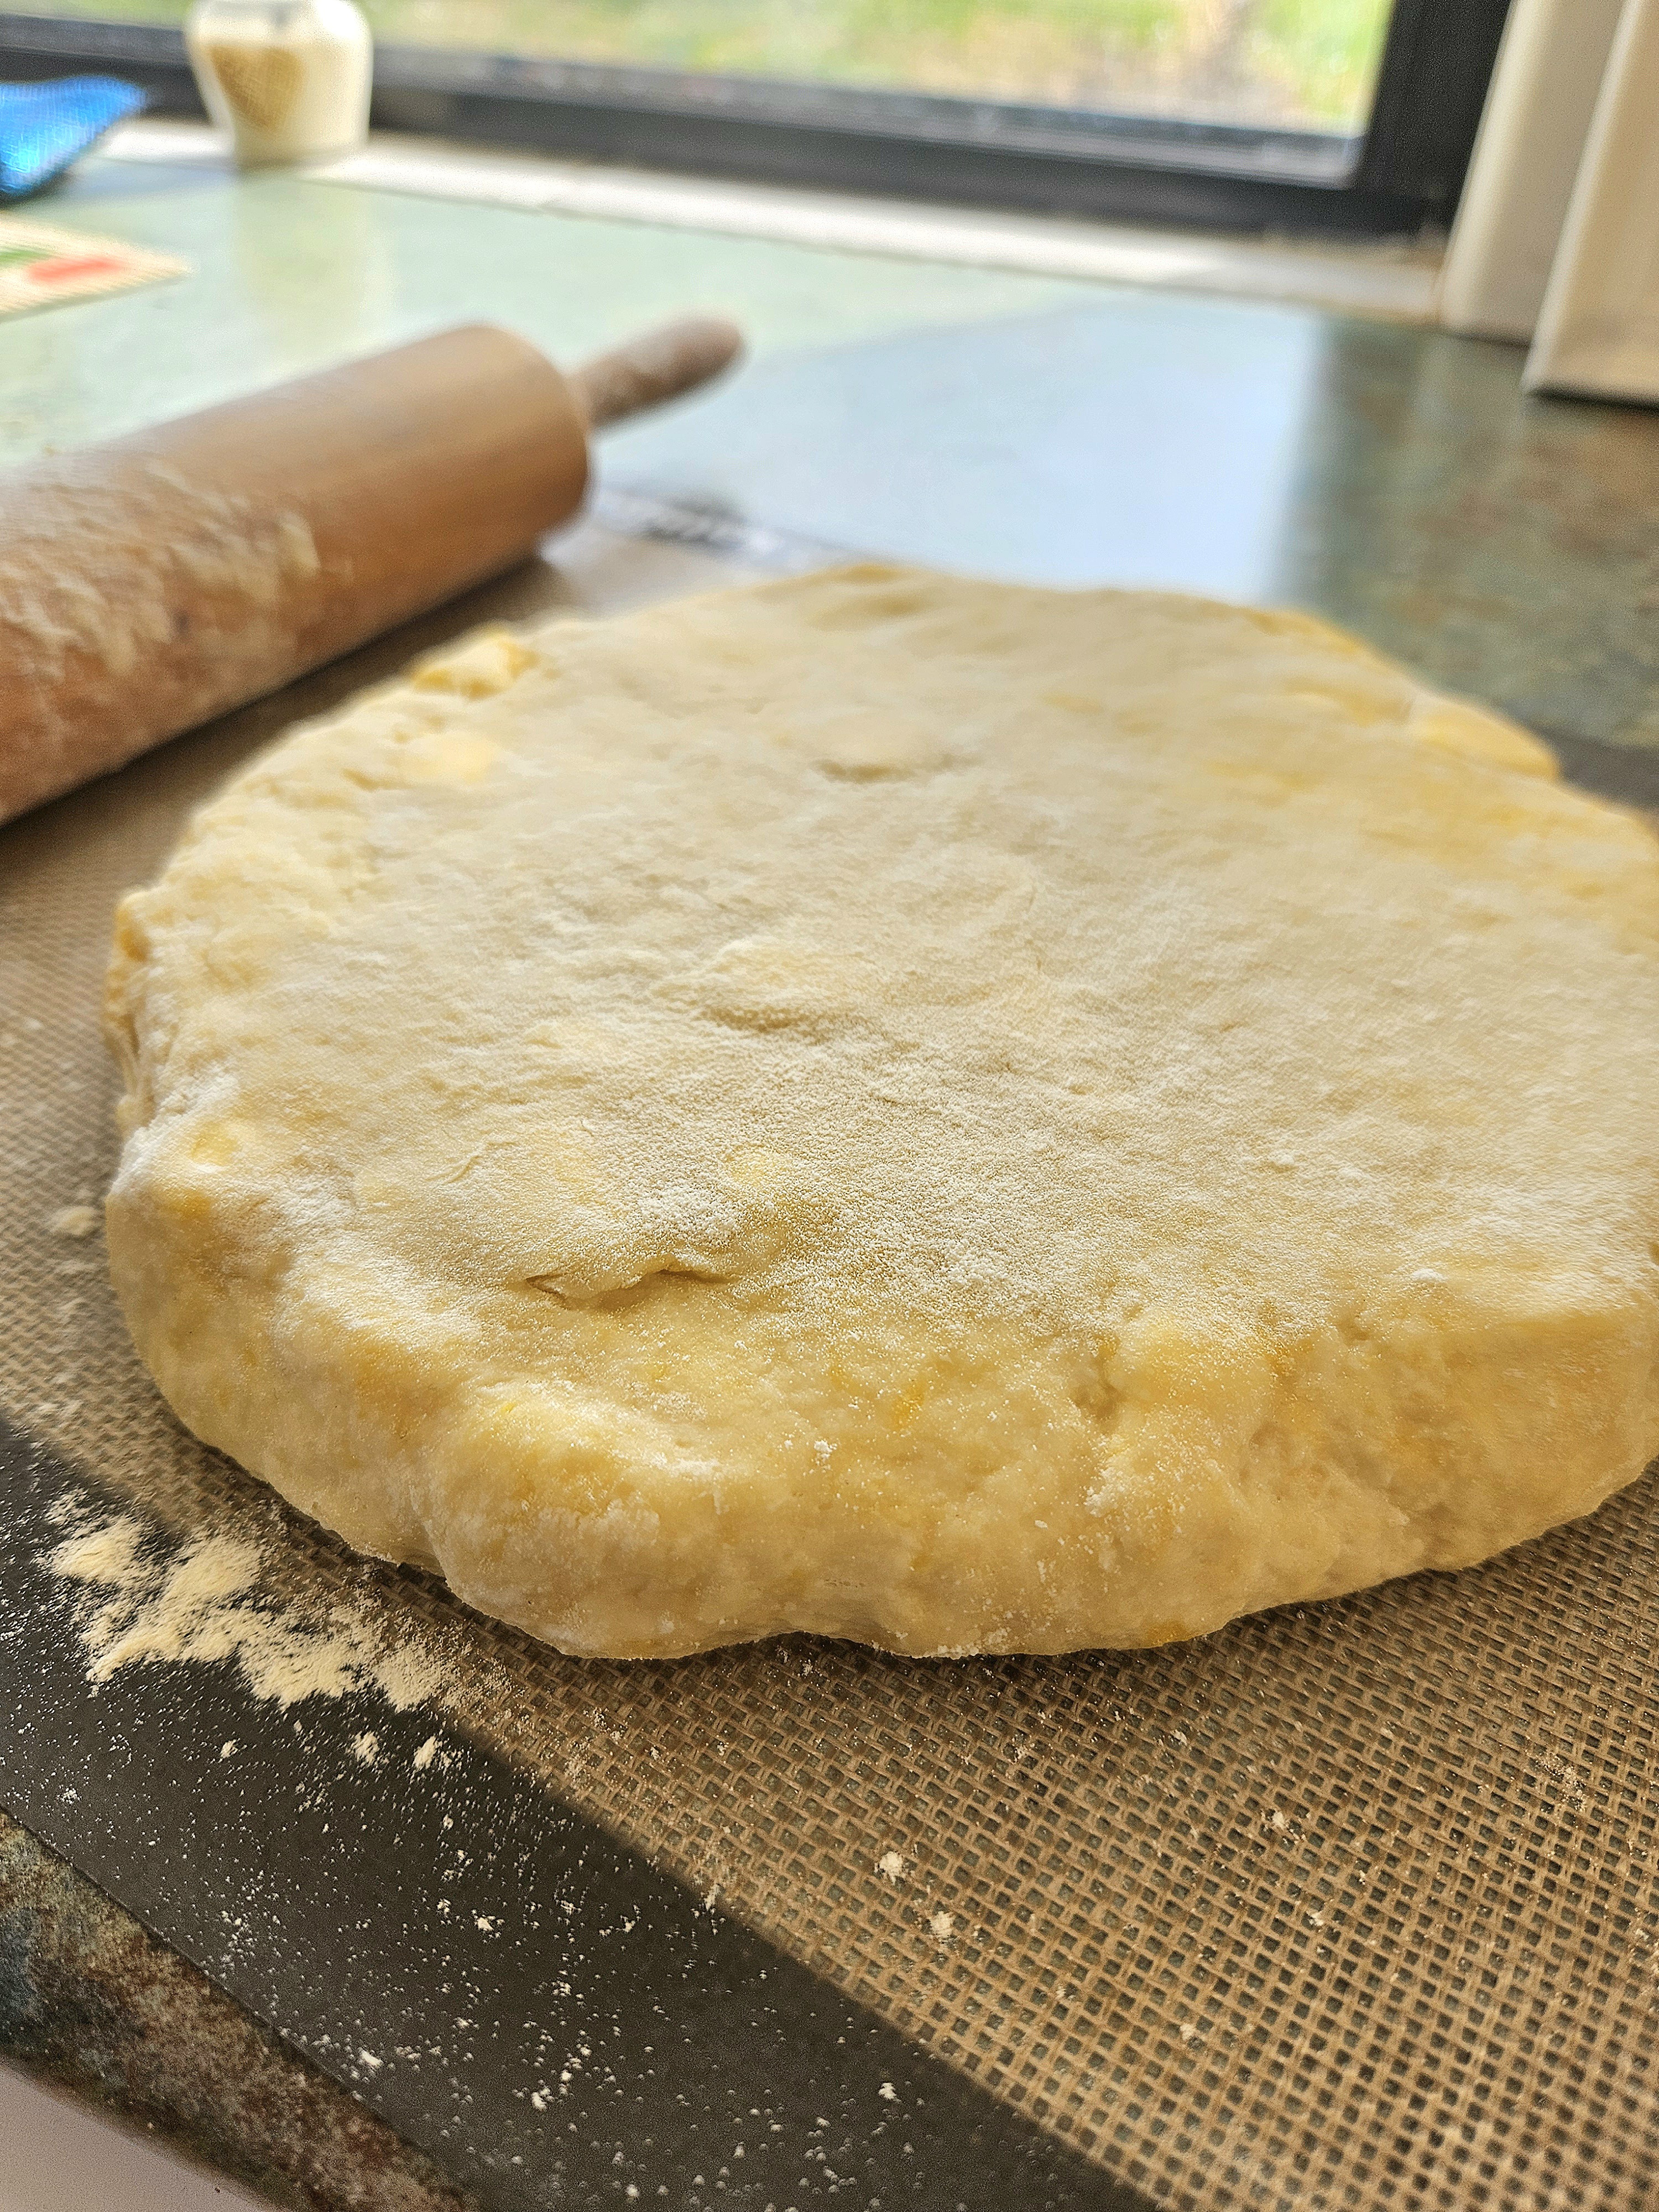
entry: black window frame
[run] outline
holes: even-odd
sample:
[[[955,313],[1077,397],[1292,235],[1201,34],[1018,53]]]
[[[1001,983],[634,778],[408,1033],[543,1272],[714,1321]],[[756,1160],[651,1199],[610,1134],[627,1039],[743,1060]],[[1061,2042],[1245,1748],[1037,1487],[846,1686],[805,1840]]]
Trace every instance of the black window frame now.
[[[1235,231],[1407,237],[1450,226],[1510,0],[1395,0],[1367,128],[1351,137],[892,92],[391,45],[378,46],[373,116],[376,127],[633,167],[953,204]],[[111,70],[143,86],[160,115],[200,117],[204,112],[177,27],[0,11],[0,80],[32,81],[77,71]]]

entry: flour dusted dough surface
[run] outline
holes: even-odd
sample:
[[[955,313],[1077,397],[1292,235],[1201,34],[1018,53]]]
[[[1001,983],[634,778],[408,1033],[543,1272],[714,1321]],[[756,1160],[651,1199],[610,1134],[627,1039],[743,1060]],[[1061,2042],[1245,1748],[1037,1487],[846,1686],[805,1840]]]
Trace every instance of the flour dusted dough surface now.
[[[668,1654],[803,1628],[924,1654],[1142,1644],[1205,1632],[1245,1611],[1477,1559],[1594,1506],[1659,1449],[1659,844],[1634,817],[1555,783],[1543,748],[1311,620],[1150,593],[1044,593],[868,567],[518,637],[488,634],[265,756],[199,815],[161,880],[121,909],[109,1024],[129,1081],[108,1232],[115,1279],[142,1352],[187,1424],[365,1550],[440,1568],[460,1596],[575,1653]]]

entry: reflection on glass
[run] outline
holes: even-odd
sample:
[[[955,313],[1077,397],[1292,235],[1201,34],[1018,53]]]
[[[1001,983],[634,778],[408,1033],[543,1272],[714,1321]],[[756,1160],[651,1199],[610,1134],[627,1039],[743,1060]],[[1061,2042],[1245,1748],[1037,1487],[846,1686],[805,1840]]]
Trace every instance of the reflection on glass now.
[[[388,40],[969,96],[1167,117],[1350,133],[1364,129],[1391,0],[364,0],[377,36]],[[155,21],[179,21],[183,0],[45,0],[52,12]]]

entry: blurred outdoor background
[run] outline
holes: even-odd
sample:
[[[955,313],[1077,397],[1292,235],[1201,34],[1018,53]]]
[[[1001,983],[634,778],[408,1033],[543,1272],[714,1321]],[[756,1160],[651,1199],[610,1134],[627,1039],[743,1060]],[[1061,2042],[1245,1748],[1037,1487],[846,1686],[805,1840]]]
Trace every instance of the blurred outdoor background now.
[[[377,36],[386,40],[991,98],[1193,119],[1357,133],[1365,125],[1390,0],[362,0]],[[50,12],[161,22],[181,20],[185,0],[43,0]]]

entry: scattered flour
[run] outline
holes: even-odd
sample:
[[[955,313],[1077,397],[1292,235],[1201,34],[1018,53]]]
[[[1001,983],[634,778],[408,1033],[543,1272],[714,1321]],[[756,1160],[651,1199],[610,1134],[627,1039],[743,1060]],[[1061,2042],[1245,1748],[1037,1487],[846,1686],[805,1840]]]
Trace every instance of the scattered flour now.
[[[878,1871],[889,1881],[896,1884],[902,1879],[906,1869],[906,1863],[902,1854],[896,1850],[889,1849],[877,1862]]]
[[[89,1204],[82,1203],[65,1206],[52,1214],[46,1224],[54,1235],[80,1240],[91,1236],[100,1225],[101,1216],[99,1209]]]
[[[56,1577],[86,1594],[78,1627],[90,1677],[100,1683],[127,1665],[149,1662],[234,1662],[253,1694],[285,1708],[310,1697],[337,1697],[370,1686],[379,1689],[398,1710],[407,1710],[434,1694],[441,1676],[429,1656],[407,1645],[387,1649],[378,1630],[338,1609],[328,1628],[313,1626],[259,1592],[261,1557],[256,1547],[230,1536],[197,1537],[171,1560],[156,1559],[147,1547],[145,1529],[135,1518],[119,1516],[100,1525],[81,1528],[48,1554],[46,1563]],[[356,1739],[356,1755],[371,1762],[379,1747],[372,1735]]]
[[[192,684],[182,696],[193,721],[272,687],[292,670],[295,635],[327,587],[312,530],[298,511],[270,512],[270,501],[191,481],[157,459],[128,469],[117,482],[106,454],[84,450],[38,459],[29,471],[29,493],[0,547],[0,664],[6,674],[9,748],[0,768],[0,820],[66,787],[64,768],[76,727],[118,732],[85,768],[113,766],[186,719],[169,703],[182,680],[178,611],[193,607],[188,644]],[[146,689],[143,672],[160,665],[173,679]]]
[[[955,1919],[953,1915],[945,1911],[937,1911],[930,1916],[927,1924],[931,1934],[942,1943],[950,1942],[955,1932]]]
[[[397,1710],[405,1711],[424,1702],[434,1693],[439,1680],[438,1668],[426,1653],[407,1645],[382,1650],[375,1662],[373,1679]]]

